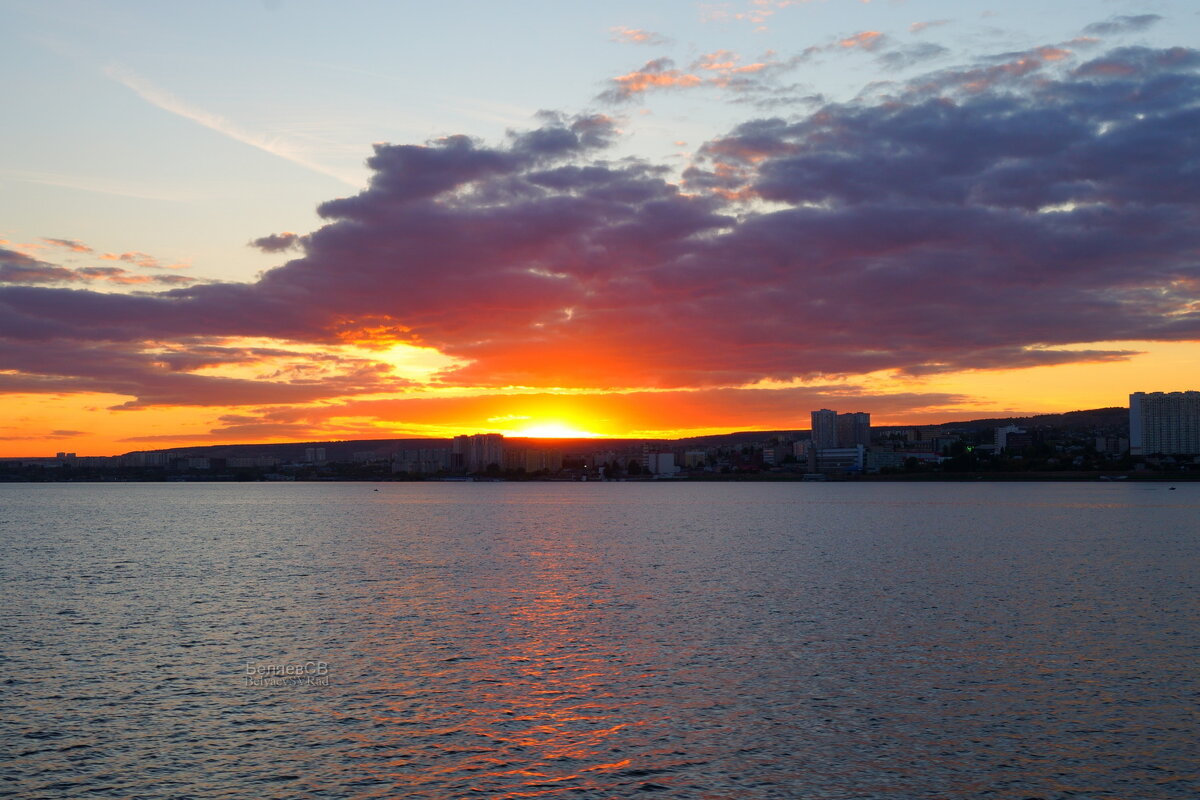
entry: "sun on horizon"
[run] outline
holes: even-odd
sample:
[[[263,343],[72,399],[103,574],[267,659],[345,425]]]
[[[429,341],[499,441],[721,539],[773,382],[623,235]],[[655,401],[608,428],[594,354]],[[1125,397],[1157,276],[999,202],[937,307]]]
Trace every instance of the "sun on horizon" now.
[[[542,438],[565,439],[588,438],[606,438],[603,434],[582,430],[565,423],[555,421],[530,425],[518,430],[506,431],[504,435],[519,438]]]

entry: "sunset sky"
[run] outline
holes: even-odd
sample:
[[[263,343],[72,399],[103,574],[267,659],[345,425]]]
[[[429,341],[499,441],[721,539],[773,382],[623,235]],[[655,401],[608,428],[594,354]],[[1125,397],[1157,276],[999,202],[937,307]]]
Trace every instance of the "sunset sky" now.
[[[1200,389],[1200,49],[1200,10],[1193,0],[942,2],[931,0],[733,0],[729,2],[215,2],[0,0],[4,120],[0,148],[0,455],[105,454],[192,444],[574,431],[636,438],[807,426],[811,408],[870,411],[876,424],[915,423],[1126,405],[1128,392]]]

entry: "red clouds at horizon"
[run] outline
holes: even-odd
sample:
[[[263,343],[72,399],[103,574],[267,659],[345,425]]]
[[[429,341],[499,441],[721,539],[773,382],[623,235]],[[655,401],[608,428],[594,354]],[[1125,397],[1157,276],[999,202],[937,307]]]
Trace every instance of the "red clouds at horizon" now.
[[[213,283],[135,295],[21,285],[0,288],[0,378],[10,391],[106,391],[135,396],[130,405],[295,403],[404,387],[375,367],[352,365],[314,381],[261,382],[201,375],[159,363],[163,341],[184,349],[225,337],[264,337],[310,344],[387,339],[426,345],[466,363],[439,376],[442,385],[475,387],[710,388],[891,370],[909,374],[1121,359],[1131,352],[1072,347],[1102,340],[1200,340],[1198,274],[1200,177],[1194,174],[1200,151],[1200,52],[1124,47],[1077,66],[1059,51],[1032,51],[1010,59],[924,75],[883,97],[824,107],[795,119],[752,119],[704,146],[678,184],[664,167],[634,159],[606,160],[604,150],[617,133],[604,115],[555,116],[495,147],[458,135],[424,145],[378,145],[368,163],[374,174],[367,190],[319,206],[325,225],[310,233],[266,236],[254,243],[269,252],[297,248],[297,256],[251,283]],[[65,268],[3,250],[0,280],[30,284],[37,269],[50,281]]]
[[[911,417],[947,415],[939,407],[963,403],[967,398],[952,394],[899,392],[888,395],[865,395],[855,387],[830,385],[805,388],[562,394],[493,394],[453,397],[407,397],[351,400],[341,403],[310,406],[280,406],[221,416],[220,426],[201,434],[134,436],[122,440],[131,443],[195,441],[328,438],[332,436],[351,438],[422,433],[429,429],[519,429],[521,419],[558,420],[608,431],[674,432],[685,418],[691,430],[730,429],[807,428],[807,409],[833,405],[873,413],[877,420],[897,411]],[[791,425],[779,425],[780,418],[791,421]]]

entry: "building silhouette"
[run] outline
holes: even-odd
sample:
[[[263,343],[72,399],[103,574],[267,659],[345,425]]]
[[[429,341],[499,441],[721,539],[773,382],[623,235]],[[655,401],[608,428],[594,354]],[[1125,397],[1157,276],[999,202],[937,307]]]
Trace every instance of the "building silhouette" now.
[[[504,465],[504,436],[500,434],[476,434],[455,436],[452,445],[452,456],[458,456],[452,460],[457,463],[461,460],[461,467],[469,473],[483,472],[493,465],[499,469]]]
[[[858,445],[865,447],[870,445],[871,430],[869,413],[861,412],[838,413],[837,419],[838,447],[852,448]]]
[[[852,448],[859,445],[866,447],[870,446],[871,431],[870,414],[865,412],[854,412],[840,413],[827,409],[810,412],[811,422],[811,433],[813,445],[818,451],[839,448]]]
[[[814,447],[818,450],[829,449],[838,447],[838,439],[837,412],[829,409],[823,409],[811,412],[811,434]]]
[[[1130,394],[1130,455],[1174,454],[1195,455],[1200,454],[1200,391],[1136,393]]]

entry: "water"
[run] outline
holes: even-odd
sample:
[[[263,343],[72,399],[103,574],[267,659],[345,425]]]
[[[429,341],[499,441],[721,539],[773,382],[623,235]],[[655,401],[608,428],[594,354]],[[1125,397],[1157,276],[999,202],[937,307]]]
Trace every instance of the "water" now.
[[[403,484],[287,484],[1,485],[0,796],[27,798],[461,798],[1019,798],[1197,798],[1200,485],[1042,484]],[[262,675],[291,665],[307,675]]]

